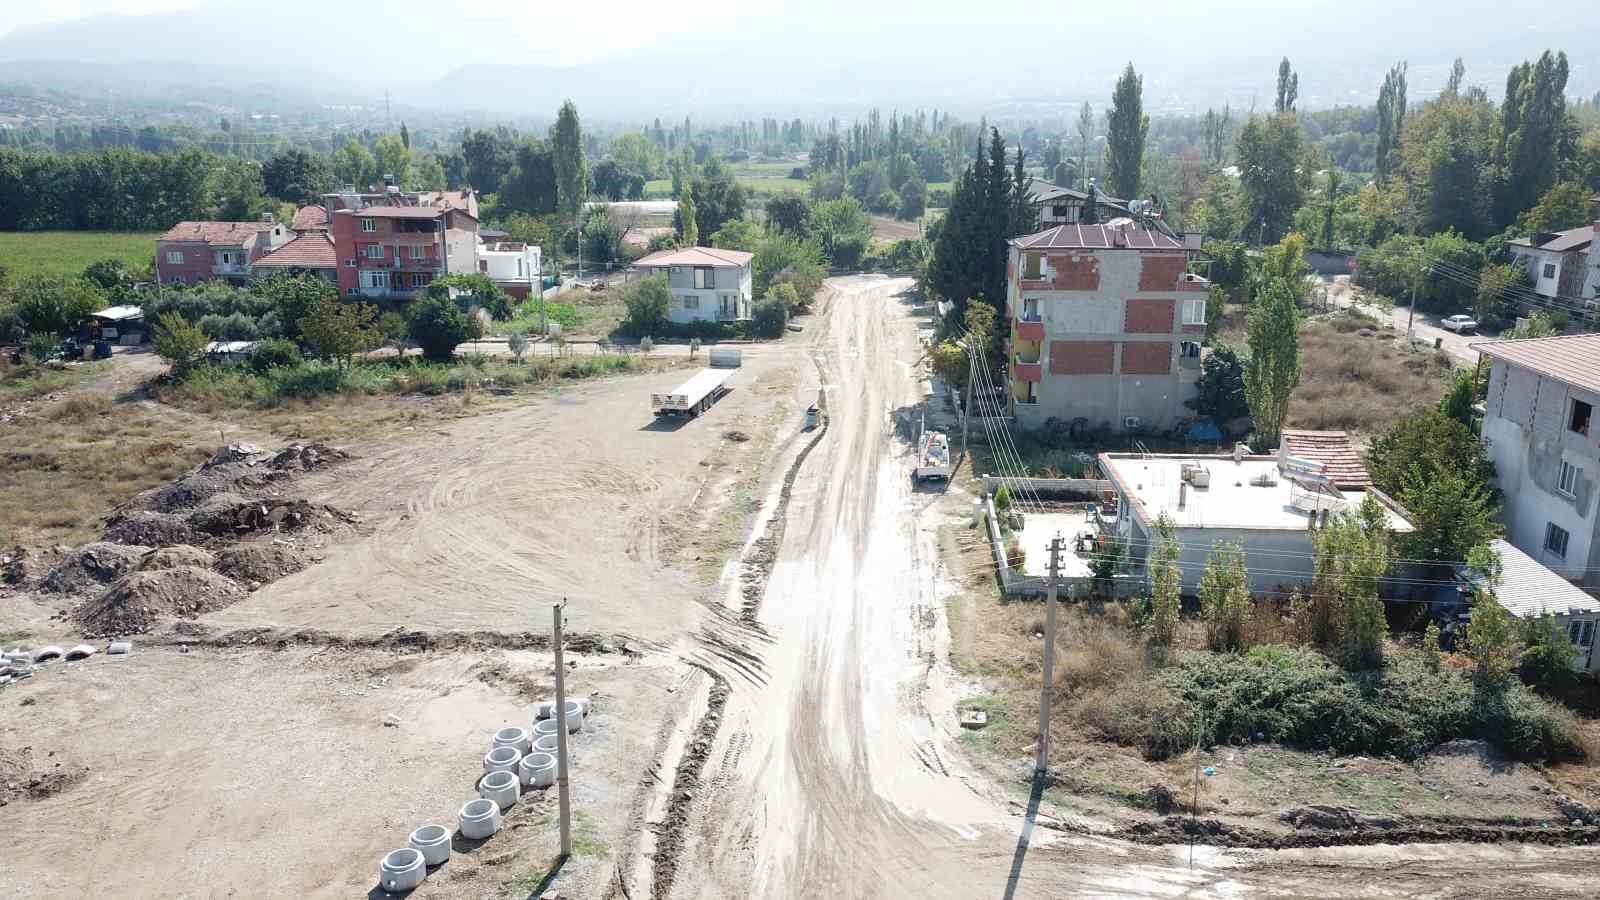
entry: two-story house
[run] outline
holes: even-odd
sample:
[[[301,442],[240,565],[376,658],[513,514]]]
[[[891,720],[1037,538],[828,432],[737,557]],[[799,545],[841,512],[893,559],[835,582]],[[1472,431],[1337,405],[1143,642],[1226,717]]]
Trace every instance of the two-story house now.
[[[268,213],[258,222],[187,221],[178,223],[157,239],[154,271],[158,282],[165,284],[192,284],[210,280],[225,280],[240,286],[250,278],[252,263],[293,238],[293,233]]]
[[[1550,300],[1554,306],[1573,312],[1583,309],[1586,301],[1594,301],[1600,289],[1600,268],[1596,268],[1596,225],[1592,224],[1559,232],[1543,232],[1506,242],[1506,248],[1516,261],[1525,267],[1532,281],[1534,292]]]
[[[487,275],[505,293],[520,300],[542,292],[541,247],[514,241],[480,241],[477,248],[477,261],[480,273]]]
[[[1091,200],[1091,194],[1068,187],[1064,187],[1039,179],[1030,179],[1027,192],[1030,200],[1037,210],[1039,223],[1043,228],[1064,224],[1080,224],[1086,219],[1085,212]],[[1126,202],[1096,191],[1092,197],[1098,208],[1096,218],[1100,221],[1108,221],[1115,217],[1128,215]]]
[[[1600,334],[1591,334],[1478,343],[1471,345],[1491,361],[1483,433],[1503,496],[1506,537],[1513,545],[1562,576],[1590,587],[1600,586],[1600,406]]]
[[[749,319],[751,315],[753,253],[699,246],[672,250],[664,250],[644,257],[634,262],[634,269],[644,276],[665,275],[673,297],[669,310],[668,320],[677,323],[704,321],[728,322]]]
[[[476,262],[478,221],[466,208],[441,203],[434,205],[372,205],[357,209],[331,209],[331,234],[338,262],[338,286],[342,295],[381,299],[413,299],[434,280],[451,274],[469,274],[479,270]]]
[[[1206,317],[1207,279],[1187,271],[1191,254],[1199,251],[1199,235],[1175,237],[1124,218],[1107,225],[1063,225],[1009,241],[1007,313],[1010,317],[1009,406],[1020,428],[1037,428],[1054,419],[1067,424],[1118,431],[1166,430],[1194,414],[1183,405],[1196,394]]]

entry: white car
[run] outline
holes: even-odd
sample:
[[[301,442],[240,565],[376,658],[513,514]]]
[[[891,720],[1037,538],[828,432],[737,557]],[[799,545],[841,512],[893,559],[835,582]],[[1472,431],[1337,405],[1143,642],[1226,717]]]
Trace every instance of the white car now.
[[[1476,330],[1478,324],[1474,318],[1464,314],[1458,314],[1444,318],[1441,322],[1442,327],[1449,330],[1465,334]]]

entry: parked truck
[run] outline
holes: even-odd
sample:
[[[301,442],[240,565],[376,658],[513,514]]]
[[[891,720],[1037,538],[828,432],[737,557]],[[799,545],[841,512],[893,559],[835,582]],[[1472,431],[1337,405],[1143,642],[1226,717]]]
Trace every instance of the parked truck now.
[[[948,437],[942,432],[924,429],[917,448],[918,455],[915,476],[918,480],[943,480],[948,481],[952,474],[951,457]]]
[[[695,417],[707,409],[728,392],[727,383],[735,373],[733,369],[743,364],[740,350],[728,348],[715,348],[709,354],[712,368],[704,369],[670,392],[651,394],[652,411],[658,416],[669,415]]]

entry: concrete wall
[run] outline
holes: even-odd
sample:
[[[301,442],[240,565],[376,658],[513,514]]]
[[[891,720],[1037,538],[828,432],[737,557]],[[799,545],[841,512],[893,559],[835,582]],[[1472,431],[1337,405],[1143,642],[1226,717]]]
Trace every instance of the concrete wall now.
[[[1498,360],[1492,363],[1483,434],[1496,469],[1496,479],[1504,495],[1504,517],[1507,541],[1559,574],[1590,586],[1600,586],[1600,540],[1596,539],[1600,502],[1600,397]],[[1573,399],[1590,403],[1597,410],[1588,436],[1567,429]],[[1570,533],[1565,559],[1545,550],[1546,531],[1551,522]],[[1557,490],[1562,461],[1581,469],[1570,497]]]
[[[747,266],[740,269],[726,268],[715,268],[714,287],[698,290],[693,288],[693,267],[674,267],[680,271],[676,274],[661,268],[653,268],[649,274],[666,273],[673,297],[668,314],[669,320],[678,323],[727,320],[720,318],[723,297],[729,298],[734,319],[748,319],[751,314],[751,297],[753,282],[751,268]],[[693,308],[686,304],[691,298],[696,302]]]

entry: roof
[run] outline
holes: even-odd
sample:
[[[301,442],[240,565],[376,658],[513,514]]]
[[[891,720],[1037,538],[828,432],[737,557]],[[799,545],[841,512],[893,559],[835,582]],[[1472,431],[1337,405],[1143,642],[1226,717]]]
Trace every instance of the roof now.
[[[1161,232],[1135,226],[1130,220],[1127,225],[1109,224],[1064,224],[1033,234],[1013,239],[1009,243],[1023,249],[1124,249],[1174,251],[1185,251],[1184,243]],[[1126,241],[1122,244],[1112,243],[1119,233]]]
[[[255,268],[270,267],[283,267],[337,269],[337,256],[333,242],[323,233],[317,232],[300,236],[282,245],[269,254],[259,259],[253,264]]]
[[[1029,183],[1028,192],[1029,198],[1035,203],[1043,203],[1064,198],[1086,201],[1089,197],[1089,193],[1068,187],[1059,186],[1042,179],[1032,178]],[[1126,205],[1125,201],[1097,191],[1098,203],[1122,207]]]
[[[1531,247],[1548,252],[1580,252],[1586,250],[1595,237],[1595,228],[1593,224],[1554,233],[1538,233],[1527,238],[1508,241],[1508,244]]]
[[[143,314],[142,307],[134,305],[120,305],[106,308],[91,314],[90,318],[102,319],[109,321],[120,321],[141,318]]]
[[[1363,460],[1344,431],[1285,430],[1281,434],[1280,453],[1322,464],[1324,472],[1337,487],[1364,489],[1372,486],[1372,481]]]
[[[1588,391],[1600,393],[1600,332],[1587,334],[1481,342],[1468,345],[1486,355]]]
[[[337,210],[335,214],[348,215],[357,215],[367,218],[429,219],[441,217],[450,211],[453,207],[445,206],[398,206],[376,205],[357,210]]]
[[[696,246],[696,247],[659,251],[641,258],[635,262],[635,266],[682,266],[743,267],[749,264],[754,254],[742,251]]]
[[[177,224],[157,239],[164,242],[195,242],[227,246],[241,245],[245,240],[263,231],[269,231],[275,227],[275,223],[261,222],[184,221]]]
[[[1488,545],[1499,557],[1502,569],[1500,582],[1495,591],[1495,599],[1514,616],[1521,617],[1549,614],[1560,615],[1600,613],[1600,602],[1503,539],[1493,539]],[[1469,582],[1474,580],[1463,573]]]
[[[1276,456],[1246,455],[1237,463],[1231,455],[1159,455],[1102,453],[1099,457],[1099,468],[1129,502],[1136,517],[1149,528],[1164,511],[1179,528],[1252,531],[1306,531],[1309,526],[1309,509],[1325,509],[1331,512],[1357,509],[1370,492],[1386,507],[1389,529],[1404,534],[1415,530],[1398,506],[1376,490],[1339,488],[1317,478],[1293,478],[1281,471]],[[1202,488],[1184,477],[1185,469],[1205,469],[1207,485]],[[1180,499],[1180,484],[1189,483]]]
[[[675,229],[670,226],[635,226],[629,227],[625,230],[621,239],[622,243],[638,246],[648,246],[649,242],[656,237],[675,233]]]
[[[297,231],[325,228],[328,224],[328,213],[322,206],[314,205],[307,205],[297,209],[292,219],[291,228]]]

